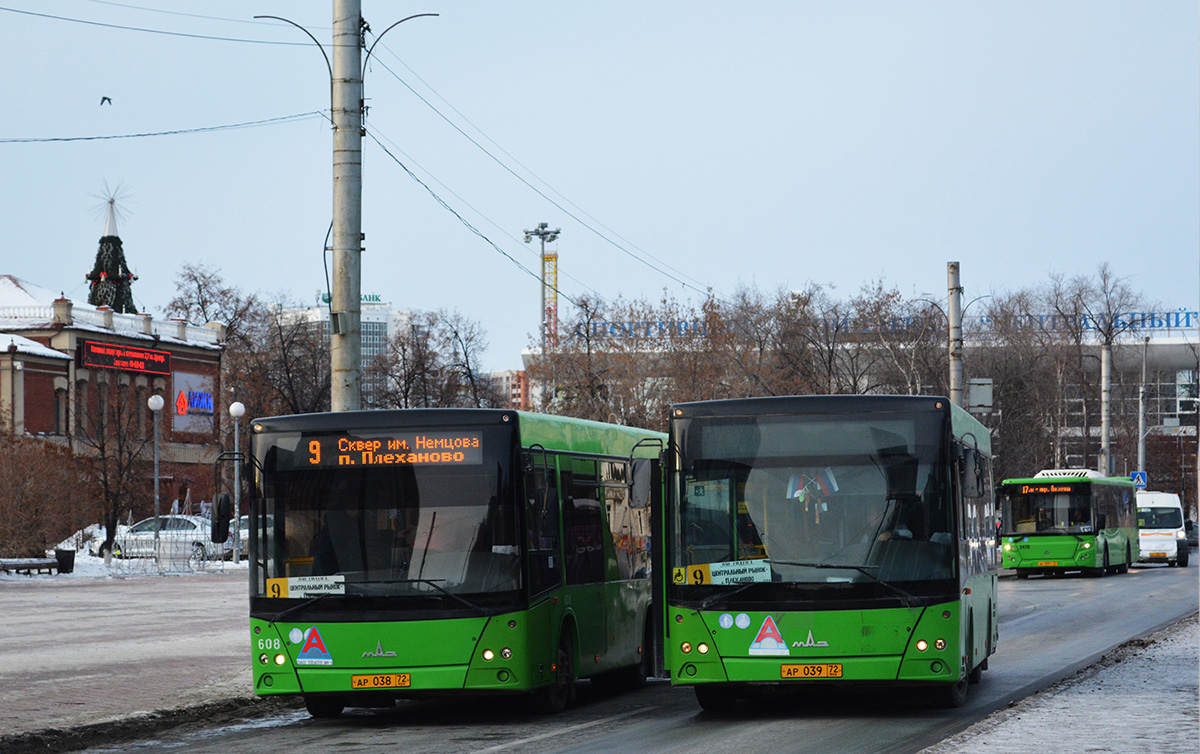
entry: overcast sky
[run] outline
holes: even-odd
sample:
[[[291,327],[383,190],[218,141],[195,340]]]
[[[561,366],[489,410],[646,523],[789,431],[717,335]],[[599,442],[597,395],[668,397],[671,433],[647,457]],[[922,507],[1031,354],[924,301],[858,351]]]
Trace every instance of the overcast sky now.
[[[1052,275],[1094,274],[1102,262],[1164,309],[1197,308],[1200,288],[1200,16],[1196,0],[972,2],[443,2],[363,2],[363,14],[376,35],[404,16],[433,11],[440,17],[412,19],[384,36],[366,77],[368,128],[396,157],[364,138],[363,290],[404,309],[457,309],[485,326],[491,343],[485,368],[517,368],[538,327],[537,246],[523,244],[523,231],[543,222],[560,229],[560,286],[566,296],[691,297],[708,287],[728,296],[742,283],[768,290],[828,283],[843,297],[880,278],[906,295],[946,296],[946,261],[960,261],[967,298],[1038,285]],[[253,127],[140,138],[22,143],[0,141],[5,248],[0,270],[81,300],[103,226],[102,193],[121,186],[125,213],[119,225],[139,307],[160,317],[183,263],[206,263],[244,290],[309,302],[325,284],[322,250],[331,215],[331,130],[323,115]],[[329,111],[328,73],[320,53],[298,29],[252,15],[287,16],[329,47],[332,2],[6,0],[3,7],[63,18],[0,11],[0,139],[90,137],[202,129]],[[430,190],[504,253],[472,231],[433,197]]]

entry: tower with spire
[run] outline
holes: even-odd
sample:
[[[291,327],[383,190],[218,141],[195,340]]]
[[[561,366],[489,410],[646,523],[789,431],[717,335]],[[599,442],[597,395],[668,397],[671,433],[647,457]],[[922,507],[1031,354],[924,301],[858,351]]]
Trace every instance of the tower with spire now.
[[[116,196],[110,196],[107,200],[108,208],[107,217],[103,234],[100,239],[93,270],[84,276],[90,283],[88,303],[94,306],[108,306],[118,313],[136,313],[131,290],[131,283],[138,278],[128,268],[120,239],[117,230],[117,219]]]

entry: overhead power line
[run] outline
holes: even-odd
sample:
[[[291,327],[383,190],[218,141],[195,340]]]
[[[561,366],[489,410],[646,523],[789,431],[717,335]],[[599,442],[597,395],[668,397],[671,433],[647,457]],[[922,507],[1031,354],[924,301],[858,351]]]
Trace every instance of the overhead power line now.
[[[453,208],[407,167],[375,134],[372,129],[366,129],[366,135],[371,139],[398,165],[416,182],[424,188],[436,202],[453,215],[469,230],[476,235],[529,276],[540,282],[540,275],[526,267],[518,260],[500,247]],[[561,295],[575,305],[580,306],[579,302],[560,290],[554,289]]]
[[[232,124],[165,131],[114,135],[64,137],[0,137],[0,143],[38,143],[88,141],[122,139],[153,137],[210,132],[267,126],[308,119],[316,117],[327,118],[323,110],[247,122]]]
[[[308,46],[307,42],[290,42],[227,37],[178,32],[150,28],[121,25],[42,13],[5,7],[0,7],[0,11],[67,22],[114,29],[189,38],[241,43],[286,46]]]
[[[597,236],[618,250],[651,269],[689,289],[706,296],[712,294],[712,290],[706,290],[686,281],[679,276],[688,277],[685,273],[674,274],[636,254],[600,231],[559,202],[531,183],[490,152],[434,106],[385,63],[378,61],[380,65],[439,116],[503,169],[551,204]],[[654,260],[664,267],[669,266],[659,260]],[[696,281],[700,285],[704,284]]]

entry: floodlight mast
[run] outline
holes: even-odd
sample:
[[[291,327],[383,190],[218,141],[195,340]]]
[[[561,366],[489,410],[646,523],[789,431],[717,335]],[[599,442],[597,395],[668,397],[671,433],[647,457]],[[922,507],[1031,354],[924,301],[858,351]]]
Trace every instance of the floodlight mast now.
[[[540,277],[541,289],[540,310],[539,314],[541,351],[542,358],[546,357],[548,344],[547,333],[547,267],[545,244],[556,240],[561,232],[560,227],[549,231],[547,223],[542,222],[533,230],[525,230],[524,243],[530,243],[535,236],[539,238],[541,243],[541,273]]]

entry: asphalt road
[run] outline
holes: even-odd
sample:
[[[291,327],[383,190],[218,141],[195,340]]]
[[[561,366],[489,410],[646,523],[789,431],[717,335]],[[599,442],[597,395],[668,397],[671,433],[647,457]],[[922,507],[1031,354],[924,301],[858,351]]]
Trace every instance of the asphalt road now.
[[[139,743],[148,749],[186,747],[190,752],[232,754],[267,750],[374,751],[401,745],[409,752],[521,751],[526,752],[696,751],[883,752],[920,751],[1000,708],[1069,675],[1129,639],[1144,635],[1198,610],[1198,570],[1150,566],[1108,578],[1002,579],[1000,589],[1000,645],[981,684],[972,687],[967,705],[958,710],[937,709],[916,696],[841,694],[816,686],[813,694],[740,703],[731,715],[719,718],[700,711],[691,692],[659,680],[636,692],[605,695],[580,682],[578,703],[561,716],[541,717],[529,713],[519,701],[462,699],[402,703],[390,710],[355,710],[332,722],[311,720],[303,710],[277,712],[243,724],[170,733]],[[157,678],[165,682],[188,672],[197,680],[196,697],[244,690],[227,687],[232,678],[227,651],[208,631],[224,638],[227,618],[221,617],[219,630],[208,624],[213,614],[239,608],[238,627],[244,637],[244,590],[228,593],[218,611],[178,592],[193,589],[186,579],[149,580],[181,612],[171,618],[172,630],[144,626],[137,616],[147,608],[141,604],[93,609],[93,624],[106,624],[113,614],[124,615],[118,636],[97,627],[102,642],[95,648],[122,664],[108,676],[92,667],[98,659],[76,635],[47,635],[30,648],[54,661],[23,660],[26,668],[48,668],[27,679],[11,676],[9,643],[0,650],[0,706],[18,697],[11,685],[53,687],[53,677],[85,664],[82,676],[94,694],[121,687],[134,689]],[[90,751],[128,751],[128,742]],[[249,652],[243,646],[234,651],[244,663]],[[142,586],[137,599],[153,601]],[[203,587],[229,590],[218,581]]]

